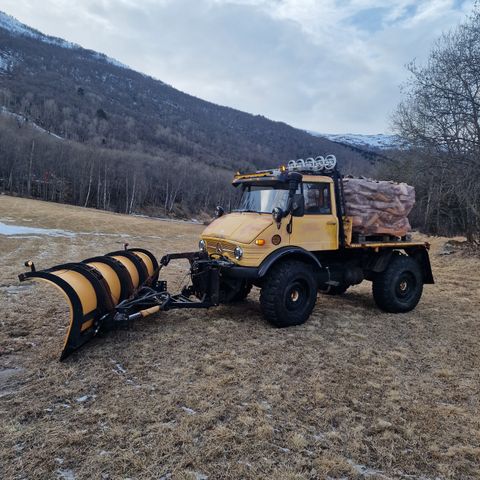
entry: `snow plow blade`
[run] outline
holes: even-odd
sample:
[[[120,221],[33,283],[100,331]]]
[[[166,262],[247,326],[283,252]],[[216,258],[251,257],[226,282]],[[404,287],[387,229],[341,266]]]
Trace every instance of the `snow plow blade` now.
[[[60,358],[62,360],[93,337],[102,326],[100,320],[110,313],[115,311],[115,307],[121,302],[131,297],[140,285],[145,286],[151,285],[157,281],[158,275],[158,262],[150,252],[142,249],[131,249],[110,253],[106,255],[87,259],[81,262],[64,264],[37,272],[32,262],[26,262],[26,266],[30,267],[32,271],[19,275],[20,280],[36,279],[43,280],[57,287],[65,296],[69,305],[70,313],[70,320]]]
[[[106,255],[89,258],[80,262],[64,264],[38,271],[32,261],[25,262],[25,266],[30,267],[30,271],[19,275],[19,281],[42,280],[55,286],[62,292],[68,302],[70,319],[60,358],[63,360],[97,334],[119,327],[129,327],[134,320],[151,315],[161,310],[176,308],[201,308],[218,304],[218,293],[211,295],[213,290],[218,292],[218,268],[213,267],[198,252],[166,255],[159,263],[153,254],[143,249],[128,249],[112,252]],[[171,296],[166,289],[166,282],[158,280],[160,270],[173,259],[184,258],[190,261],[191,271],[195,270],[195,284],[184,288],[181,294]],[[196,296],[200,301],[190,300],[190,296]]]

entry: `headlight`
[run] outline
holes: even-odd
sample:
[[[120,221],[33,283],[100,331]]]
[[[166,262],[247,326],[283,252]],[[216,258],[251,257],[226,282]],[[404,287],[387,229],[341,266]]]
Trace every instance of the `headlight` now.
[[[201,239],[198,244],[200,252],[206,252],[207,250],[207,246],[205,240]]]
[[[234,255],[237,260],[240,260],[242,258],[243,254],[243,249],[241,247],[237,246],[234,250]]]

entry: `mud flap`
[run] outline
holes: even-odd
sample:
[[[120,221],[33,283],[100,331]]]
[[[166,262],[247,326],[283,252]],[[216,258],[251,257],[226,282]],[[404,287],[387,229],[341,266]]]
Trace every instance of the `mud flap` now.
[[[49,269],[37,271],[32,262],[26,262],[26,266],[30,267],[31,271],[19,275],[20,281],[35,279],[43,280],[57,287],[63,294],[67,300],[70,312],[70,319],[61,354],[60,360],[64,359],[94,336],[100,328],[109,328],[102,320],[108,314],[114,312],[117,304],[122,301],[131,298],[141,286],[157,283],[159,269],[158,262],[150,252],[142,249],[128,249],[89,259],[76,263],[63,264]]]

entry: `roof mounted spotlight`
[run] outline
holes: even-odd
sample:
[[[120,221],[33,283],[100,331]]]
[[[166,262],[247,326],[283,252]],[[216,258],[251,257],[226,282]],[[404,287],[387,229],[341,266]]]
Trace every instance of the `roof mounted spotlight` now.
[[[296,162],[296,169],[299,170],[304,170],[305,168],[305,161],[302,159],[298,159]]]
[[[287,165],[288,171],[294,171],[296,167],[296,161],[294,160],[290,160]]]
[[[317,156],[315,159],[315,164],[316,170],[321,171],[325,166],[325,160],[323,156]]]
[[[314,158],[310,158],[312,157],[305,159],[305,169],[308,170],[312,171],[315,170],[315,162]]]
[[[327,155],[325,159],[325,163],[324,167],[326,171],[332,171],[335,167],[337,163],[336,157],[334,155],[330,154],[331,155]]]

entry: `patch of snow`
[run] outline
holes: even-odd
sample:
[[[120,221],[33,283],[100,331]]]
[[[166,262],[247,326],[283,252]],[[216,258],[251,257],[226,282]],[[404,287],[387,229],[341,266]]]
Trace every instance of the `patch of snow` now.
[[[13,53],[14,52],[4,49],[6,50],[0,51],[0,74],[3,74],[10,73],[17,62]]]
[[[29,125],[33,128],[43,133],[48,134],[58,139],[63,140],[63,138],[53,133],[46,130],[34,122],[31,121],[22,115],[10,111],[4,107],[0,107],[0,113],[8,116],[15,119],[20,123]]]
[[[7,294],[11,294],[16,295],[14,294],[24,293],[24,291],[29,289],[33,287],[32,286],[31,284],[29,285],[14,285],[0,286],[0,291],[3,291],[7,293]]]
[[[18,36],[23,36],[36,39],[46,43],[51,44],[70,49],[81,48],[78,44],[75,44],[56,37],[47,36],[36,30],[22,23],[15,18],[3,12],[0,12],[0,28],[8,31],[12,34]]]
[[[115,365],[115,369],[111,369],[116,373],[123,374],[127,373],[127,370],[119,363],[115,363],[114,361]]]
[[[56,474],[57,472],[57,478],[63,480],[76,480],[76,477],[72,469],[57,469]]]
[[[22,36],[34,39],[49,44],[68,49],[81,50],[89,54],[92,58],[103,61],[120,68],[129,69],[131,68],[114,59],[109,57],[104,54],[84,49],[80,45],[67,41],[63,39],[46,35],[22,23],[15,18],[5,13],[0,11],[0,28],[6,30],[16,36]]]
[[[78,403],[82,403],[86,402],[89,398],[89,395],[86,395],[76,398],[76,402]]]
[[[36,228],[14,225],[8,225],[4,223],[0,222],[0,235],[11,236],[11,237],[27,235],[43,235],[55,237],[71,237],[75,236],[75,233],[63,230],[57,229]]]
[[[188,414],[191,415],[195,415],[196,413],[196,411],[190,408],[183,406],[184,407],[180,407]]]
[[[131,69],[128,66],[104,54],[98,52],[92,51],[91,56],[97,60],[106,61],[106,62],[118,67],[125,69]]]
[[[195,472],[194,473],[195,480],[208,480],[209,477],[203,473]]]
[[[402,144],[401,138],[395,135],[381,134],[370,135],[358,134],[352,134],[348,133],[344,134],[327,134],[308,131],[308,133],[314,136],[326,138],[331,141],[359,147],[379,149],[379,150],[383,150],[395,148],[400,148]]]
[[[383,473],[382,471],[373,469],[364,465],[360,464],[356,464],[353,460],[347,459],[347,461],[357,473],[363,477],[375,476],[378,477],[387,478]]]

